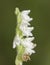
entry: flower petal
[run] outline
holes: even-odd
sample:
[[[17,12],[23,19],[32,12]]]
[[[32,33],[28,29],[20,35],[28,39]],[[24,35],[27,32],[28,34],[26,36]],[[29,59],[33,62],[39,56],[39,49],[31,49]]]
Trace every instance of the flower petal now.
[[[20,42],[20,38],[17,34],[17,37],[16,35],[13,41],[13,48],[17,47],[16,46],[16,45],[20,45],[21,41]]]
[[[27,48],[25,49],[25,53],[32,55],[30,54],[35,53],[35,51],[31,49]]]
[[[26,14],[26,15],[30,13],[30,10],[25,10],[20,13],[25,14]]]

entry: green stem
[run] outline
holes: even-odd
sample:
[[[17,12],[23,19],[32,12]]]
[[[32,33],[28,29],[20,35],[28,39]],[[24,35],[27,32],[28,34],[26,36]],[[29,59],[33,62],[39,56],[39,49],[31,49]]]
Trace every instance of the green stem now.
[[[16,65],[21,65],[23,63],[22,56],[24,52],[25,48],[21,45],[17,46],[17,47],[16,51],[17,49],[17,54],[15,62]]]
[[[17,56],[15,62],[16,65],[22,65],[22,61],[18,60]]]

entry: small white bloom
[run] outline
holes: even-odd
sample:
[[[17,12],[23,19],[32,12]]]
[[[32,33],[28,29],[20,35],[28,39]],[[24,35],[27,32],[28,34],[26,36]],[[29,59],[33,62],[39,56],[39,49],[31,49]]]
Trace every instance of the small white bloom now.
[[[25,40],[30,41],[30,42],[34,40],[35,37],[28,37],[26,38],[25,39]]]
[[[35,51],[29,48],[26,48],[25,51],[26,54],[30,54],[31,55],[33,53],[35,53]]]
[[[22,29],[23,35],[28,37],[29,36],[33,36],[32,32],[31,31],[35,28],[33,27],[29,27],[23,24],[23,25],[20,26],[21,31]]]
[[[34,46],[32,42],[32,41],[34,38],[33,36],[32,38],[28,38],[22,39],[22,43],[21,44],[26,48],[31,48],[31,50]]]
[[[25,52],[24,53],[32,55],[30,54],[34,53],[36,52],[32,49],[36,47],[36,44],[32,43],[32,42],[34,39],[34,37],[27,37],[29,38],[22,39],[21,43],[22,42],[21,44],[25,47]]]
[[[21,26],[23,24],[24,24],[28,26],[29,25],[31,24],[27,21],[26,20],[22,20]]]
[[[13,41],[13,48],[17,47],[16,46],[16,45],[20,45],[21,41],[19,40],[21,40],[19,36],[20,35],[16,35]]]
[[[21,14],[22,19],[27,20],[25,21],[30,21],[34,20],[27,15],[30,13],[30,10],[24,10],[26,11],[22,11]]]

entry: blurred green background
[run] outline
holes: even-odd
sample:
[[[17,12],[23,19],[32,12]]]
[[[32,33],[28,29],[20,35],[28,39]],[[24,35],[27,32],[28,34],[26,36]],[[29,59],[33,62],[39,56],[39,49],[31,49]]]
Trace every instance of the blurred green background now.
[[[16,53],[15,49],[12,48],[13,44],[12,45],[15,34],[16,22],[16,17],[14,13],[15,8],[18,7],[19,7],[19,8],[21,11],[26,9],[30,9],[31,11],[30,16],[34,18],[34,19],[31,23],[31,25],[35,27],[34,31],[31,32],[34,34],[35,40],[34,41],[37,45],[36,49],[35,47],[36,53],[31,56],[31,59],[33,60],[26,62],[28,63],[24,63],[24,65],[50,65],[50,0],[0,0],[0,65],[15,65],[14,61],[15,63],[15,59]]]

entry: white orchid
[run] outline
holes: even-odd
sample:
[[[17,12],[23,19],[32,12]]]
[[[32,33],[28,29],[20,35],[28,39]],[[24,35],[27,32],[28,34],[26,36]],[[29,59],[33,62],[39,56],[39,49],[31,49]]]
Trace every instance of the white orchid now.
[[[14,48],[18,45],[20,45],[21,41],[20,37],[18,36],[20,35],[16,35],[13,41],[13,48]]]
[[[25,10],[21,12],[22,19],[29,22],[29,21],[34,20],[27,15],[30,13],[30,10]]]
[[[16,65],[22,65],[22,62],[25,61],[30,60],[30,56],[33,52],[34,53],[36,52],[33,50],[36,46],[37,45],[32,42],[34,39],[32,32],[32,31],[34,28],[35,27],[30,27],[30,21],[34,20],[32,19],[34,18],[30,18],[28,15],[30,12],[30,10],[25,10],[21,12],[20,12],[18,8],[16,8],[15,11],[15,13],[17,17],[17,24],[16,31],[16,35],[13,41],[13,48],[17,48],[17,54],[15,62]],[[25,36],[25,37],[24,38],[24,36]]]

